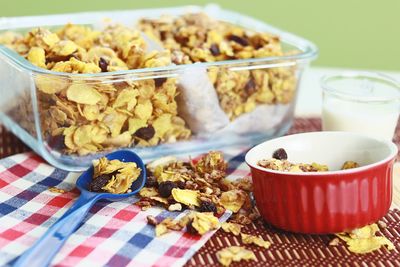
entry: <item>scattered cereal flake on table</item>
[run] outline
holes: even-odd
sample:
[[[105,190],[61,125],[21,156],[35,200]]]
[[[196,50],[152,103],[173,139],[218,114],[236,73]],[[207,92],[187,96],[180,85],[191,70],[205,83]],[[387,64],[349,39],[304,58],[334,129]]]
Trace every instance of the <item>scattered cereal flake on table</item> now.
[[[218,218],[214,216],[212,212],[191,212],[189,216],[192,218],[191,226],[196,230],[198,234],[202,235],[212,230],[217,229],[220,225]]]
[[[242,260],[257,260],[255,254],[251,251],[239,246],[232,246],[223,249],[217,252],[217,256],[219,263],[223,265],[224,266],[228,266],[233,262],[239,262]]]
[[[373,251],[377,250],[383,246],[386,246],[389,251],[395,248],[392,242],[383,236],[376,236],[376,234],[379,230],[378,225],[374,223],[375,224],[368,225],[351,231],[347,233],[342,233],[336,234],[339,238],[346,242],[349,250],[354,253],[361,254],[369,253]]]
[[[226,192],[221,193],[220,201],[221,205],[226,209],[228,209],[235,213],[239,211],[243,205],[246,199],[246,197],[245,193],[241,190],[234,189]]]
[[[224,231],[228,233],[231,233],[237,236],[241,233],[241,228],[244,226],[236,223],[227,222],[223,222],[225,223],[222,223],[221,227],[223,230]]]
[[[199,193],[198,191],[186,189],[182,189],[174,188],[171,192],[174,199],[176,201],[185,205],[199,206],[200,204],[198,199]]]
[[[242,233],[241,234],[242,242],[245,244],[253,244],[267,249],[268,248],[270,247],[271,243],[268,241],[267,241],[260,237],[255,236]]]
[[[58,193],[62,194],[66,192],[65,190],[59,188],[53,187],[49,187],[48,190],[53,193]]]
[[[169,232],[169,230],[165,224],[161,223],[160,223],[155,226],[155,231],[156,237],[158,237],[165,234]]]

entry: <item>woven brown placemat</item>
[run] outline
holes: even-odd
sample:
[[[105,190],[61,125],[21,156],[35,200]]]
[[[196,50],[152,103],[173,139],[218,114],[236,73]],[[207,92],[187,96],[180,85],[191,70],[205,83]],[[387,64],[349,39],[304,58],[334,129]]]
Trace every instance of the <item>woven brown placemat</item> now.
[[[240,241],[240,237],[228,234],[221,230],[217,231],[207,243],[186,263],[185,267],[203,266],[205,267],[218,266],[218,262],[216,256],[217,251],[223,248],[234,245],[243,246],[253,251],[257,257],[257,261],[243,261],[231,264],[232,267],[239,266],[253,266],[257,267],[266,266],[332,266],[400,266],[400,210],[395,209],[390,211],[382,220],[387,224],[387,228],[381,233],[392,241],[395,246],[395,250],[387,251],[384,247],[376,252],[365,254],[353,254],[346,249],[345,244],[341,243],[337,246],[328,246],[329,241],[334,237],[330,235],[307,235],[291,233],[280,230],[264,223],[260,220],[252,224],[242,228],[242,232],[254,235],[261,236],[273,244],[267,250],[254,245],[245,245]]]
[[[242,232],[262,236],[265,240],[269,240],[272,244],[269,249],[263,249],[250,244],[245,246],[255,252],[258,261],[234,263],[230,266],[348,266],[400,266],[400,210],[392,210],[382,219],[388,226],[382,233],[393,242],[396,248],[389,252],[382,248],[376,252],[363,255],[358,255],[352,254],[346,249],[344,243],[337,246],[327,246],[332,237],[328,235],[303,235],[286,232],[275,228],[267,224],[260,220],[243,228]],[[233,245],[242,245],[239,239],[220,230],[186,263],[185,267],[212,266],[218,266],[218,262],[216,256],[216,252],[223,248]],[[0,126],[0,158],[24,152],[31,150],[11,133]],[[321,121],[317,118],[296,118],[288,134],[303,132],[317,131],[321,130]],[[400,129],[398,126],[394,140],[399,146],[400,142]]]

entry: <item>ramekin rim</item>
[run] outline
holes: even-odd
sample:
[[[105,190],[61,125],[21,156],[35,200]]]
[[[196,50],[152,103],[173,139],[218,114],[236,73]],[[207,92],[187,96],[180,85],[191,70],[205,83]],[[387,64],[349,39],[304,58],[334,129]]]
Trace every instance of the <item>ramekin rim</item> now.
[[[337,175],[352,174],[365,171],[378,166],[386,164],[396,158],[398,151],[397,145],[390,141],[386,140],[381,140],[377,139],[364,135],[353,133],[349,133],[349,134],[361,136],[366,137],[373,139],[378,140],[386,145],[392,152],[386,157],[376,162],[370,164],[355,168],[343,170],[339,170],[319,172],[294,172],[280,171],[268,169],[249,162],[248,158],[250,153],[255,150],[255,148],[265,143],[269,142],[273,140],[284,138],[295,135],[315,134],[319,134],[322,132],[308,132],[306,133],[301,133],[290,135],[284,136],[266,141],[255,146],[248,151],[245,156],[245,162],[250,168],[254,168],[264,172],[284,175],[295,176],[305,176],[309,177],[316,176],[326,176]],[[324,131],[324,133],[346,133],[344,132]]]

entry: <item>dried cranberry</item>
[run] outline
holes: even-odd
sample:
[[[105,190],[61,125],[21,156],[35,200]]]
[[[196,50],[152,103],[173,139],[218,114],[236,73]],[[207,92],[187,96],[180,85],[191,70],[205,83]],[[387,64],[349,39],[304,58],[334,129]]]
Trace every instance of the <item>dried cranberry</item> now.
[[[210,47],[210,51],[213,56],[217,56],[220,55],[220,50],[217,44],[212,44]]]
[[[161,197],[167,198],[172,195],[171,194],[172,189],[177,188],[177,184],[175,182],[169,181],[165,181],[167,182],[161,182],[158,187],[158,190]]]
[[[146,141],[151,139],[154,136],[155,132],[154,128],[151,126],[146,126],[148,127],[143,127],[137,130],[134,135],[142,139],[146,140]]]
[[[104,58],[100,57],[99,64],[99,66],[102,72],[107,72],[108,64],[108,63]]]
[[[215,204],[210,201],[202,201],[200,205],[199,210],[201,212],[213,212],[213,213],[217,211],[217,209],[215,205]]]
[[[156,87],[158,87],[162,86],[167,79],[168,78],[157,78],[155,79],[154,79]]]
[[[282,160],[286,160],[288,157],[286,151],[282,148],[280,148],[276,150],[273,153],[272,157],[275,159]]]
[[[191,220],[186,226],[186,230],[189,234],[196,235],[198,234],[198,232],[193,226],[193,220]]]
[[[235,35],[230,35],[228,38],[228,39],[237,43],[243,46],[248,46],[249,44],[249,42],[245,39],[242,37]]]
[[[112,177],[112,175],[110,174],[104,174],[102,175],[101,175],[92,180],[89,185],[89,191],[96,192],[103,192],[105,191],[101,188],[105,186]]]

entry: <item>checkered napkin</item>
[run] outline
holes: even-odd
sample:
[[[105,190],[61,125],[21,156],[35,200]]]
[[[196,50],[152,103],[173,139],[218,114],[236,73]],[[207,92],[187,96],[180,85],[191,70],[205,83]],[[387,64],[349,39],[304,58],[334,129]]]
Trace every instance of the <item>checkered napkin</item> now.
[[[215,232],[211,232],[201,237],[189,235],[183,232],[172,232],[160,237],[155,238],[154,227],[147,225],[146,216],[151,215],[159,218],[183,216],[184,214],[176,212],[169,212],[156,207],[143,211],[133,203],[137,200],[136,196],[128,199],[115,202],[102,201],[95,204],[80,227],[68,240],[52,262],[56,266],[181,266],[198,251]],[[39,157],[32,153],[26,153],[13,156],[0,160],[0,266],[12,265],[16,258],[34,243],[70,206],[80,193],[74,186],[79,173],[71,173],[57,169],[47,164]],[[245,148],[232,148],[224,151],[225,157],[229,162],[229,178],[234,179],[248,174],[248,169],[243,162]],[[68,191],[62,194],[49,192],[48,188],[53,186]],[[224,221],[230,216],[227,212],[219,220]]]

